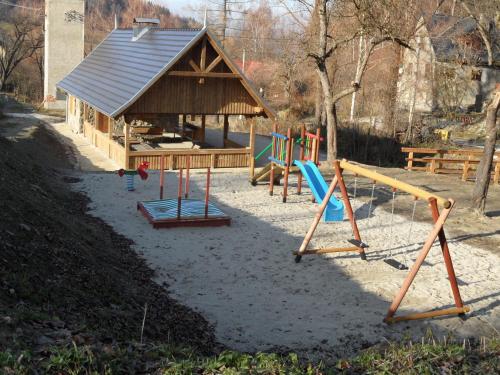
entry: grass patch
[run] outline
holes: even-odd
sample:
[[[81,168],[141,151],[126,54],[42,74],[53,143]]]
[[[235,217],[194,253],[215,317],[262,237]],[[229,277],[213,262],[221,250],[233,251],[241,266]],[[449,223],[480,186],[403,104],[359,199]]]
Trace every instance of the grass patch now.
[[[27,351],[15,356],[10,352],[0,352],[0,368],[6,374],[29,374],[39,370],[47,374],[117,374],[142,372],[169,375],[198,374],[210,375],[217,374],[229,375],[246,374],[262,374],[266,375],[283,374],[291,375],[372,374],[498,374],[500,370],[500,341],[496,339],[484,339],[472,342],[438,342],[430,336],[422,343],[392,343],[367,349],[353,358],[340,360],[336,364],[312,363],[302,360],[294,353],[283,355],[272,353],[262,353],[250,354],[232,351],[226,351],[214,356],[201,356],[191,349],[168,345],[145,347],[140,345],[98,351],[88,346],[79,346],[53,347],[44,359],[34,359]]]

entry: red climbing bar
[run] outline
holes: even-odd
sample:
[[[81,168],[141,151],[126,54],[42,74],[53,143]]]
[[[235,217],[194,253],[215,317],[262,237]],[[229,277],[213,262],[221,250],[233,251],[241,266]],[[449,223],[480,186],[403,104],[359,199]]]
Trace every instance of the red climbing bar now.
[[[207,169],[206,187],[205,194],[205,218],[208,218],[209,200],[210,181],[211,175],[211,171],[210,167],[208,168]]]
[[[180,219],[181,217],[182,196],[183,183],[183,168],[179,169],[179,174],[178,193],[178,199],[177,214],[177,218]]]

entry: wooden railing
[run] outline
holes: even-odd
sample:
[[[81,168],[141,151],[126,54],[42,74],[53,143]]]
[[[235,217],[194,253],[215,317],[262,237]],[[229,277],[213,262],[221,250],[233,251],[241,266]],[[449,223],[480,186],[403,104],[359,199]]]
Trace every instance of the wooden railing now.
[[[186,167],[188,159],[190,159],[190,168],[230,168],[249,167],[253,156],[253,151],[251,148],[242,146],[235,143],[231,145],[240,147],[236,148],[214,149],[161,149],[138,151],[126,151],[125,147],[121,145],[114,140],[109,138],[109,134],[103,133],[96,129],[90,123],[84,122],[84,136],[96,147],[121,167],[129,169],[135,169],[144,161],[149,162],[149,169],[160,169],[160,161],[163,156],[165,159],[165,167],[172,170]]]
[[[473,177],[481,158],[483,151],[479,149],[449,149],[417,148],[403,147],[401,152],[409,154],[406,158],[407,165],[404,169],[411,170],[419,170],[434,173],[461,174],[463,182]],[[492,176],[494,183],[499,183],[500,179],[500,152],[496,152],[494,156]]]
[[[252,152],[250,148],[244,148],[242,149],[200,149],[178,150],[138,151],[130,151],[128,154],[128,168],[135,169],[144,161],[149,162],[149,169],[160,169],[161,158],[165,157],[165,168],[172,170],[186,167],[189,158],[190,168],[227,168],[248,167],[252,158]]]

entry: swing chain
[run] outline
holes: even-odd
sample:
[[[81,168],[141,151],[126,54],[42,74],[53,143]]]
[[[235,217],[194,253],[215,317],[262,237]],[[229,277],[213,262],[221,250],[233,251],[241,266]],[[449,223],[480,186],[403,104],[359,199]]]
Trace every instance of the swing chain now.
[[[415,197],[413,206],[411,219],[410,226],[408,234],[408,238],[407,243],[408,245],[410,242],[411,237],[412,233],[412,230],[414,222],[415,215],[418,199],[419,198]]]

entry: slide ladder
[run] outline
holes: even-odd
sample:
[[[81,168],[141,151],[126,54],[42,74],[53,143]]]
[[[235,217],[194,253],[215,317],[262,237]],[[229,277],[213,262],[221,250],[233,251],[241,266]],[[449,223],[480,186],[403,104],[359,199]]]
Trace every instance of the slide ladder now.
[[[311,190],[317,202],[321,204],[329,188],[329,187],[315,163],[311,161],[303,162],[299,160],[295,160],[294,163],[300,170],[306,179]],[[343,202],[332,195],[324,213],[323,218],[325,222],[342,221],[344,214],[344,206]]]

